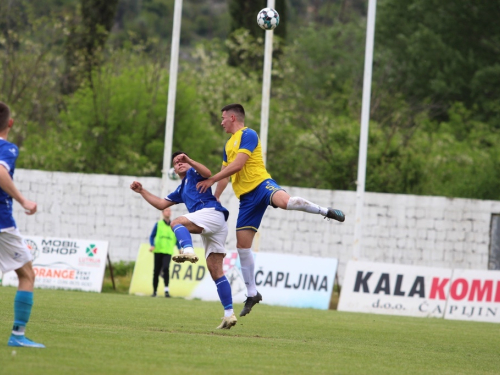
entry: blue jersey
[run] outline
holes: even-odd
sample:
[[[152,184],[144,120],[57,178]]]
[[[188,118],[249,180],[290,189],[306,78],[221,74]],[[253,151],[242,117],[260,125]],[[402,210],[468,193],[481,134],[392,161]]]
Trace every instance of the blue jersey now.
[[[6,168],[11,178],[13,178],[15,168],[15,164],[18,156],[18,147],[12,143],[0,138],[0,168]],[[12,212],[13,200],[7,193],[0,188],[0,230],[8,228],[15,227],[16,225]]]
[[[196,186],[198,182],[206,180],[206,178],[202,177],[194,168],[190,168],[187,172],[181,183],[175,191],[168,195],[166,199],[176,203],[184,203],[190,213],[198,211],[204,208],[212,208],[223,213],[226,221],[229,215],[228,210],[223,207],[217,200],[213,194],[211,188],[207,189],[204,193],[200,193],[197,189]]]

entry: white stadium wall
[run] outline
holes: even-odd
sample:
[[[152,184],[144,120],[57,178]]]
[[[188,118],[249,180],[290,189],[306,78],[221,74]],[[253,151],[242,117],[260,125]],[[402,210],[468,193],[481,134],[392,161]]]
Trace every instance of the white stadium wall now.
[[[491,215],[500,213],[500,202],[424,196],[366,193],[363,247],[361,259],[367,261],[461,269],[487,270],[490,241],[490,229]],[[15,173],[15,182],[26,197],[38,203],[38,213],[33,216],[26,216],[19,204],[14,203],[14,215],[21,233],[34,236],[42,236],[109,241],[109,253],[112,261],[135,260],[140,244],[147,242],[154,223],[160,218],[160,212],[149,205],[137,194],[130,190],[129,185],[136,177],[37,171],[18,169]],[[332,206],[345,212],[347,220],[343,223],[325,220],[321,216],[292,211],[269,208],[262,222],[260,233],[254,242],[254,248],[259,251],[271,253],[284,253],[337,258],[339,262],[339,280],[343,280],[346,265],[351,256],[354,233],[354,218],[357,193],[349,191],[337,191],[290,187],[283,187],[293,196],[301,196],[323,206]],[[236,250],[235,230],[238,202],[229,185],[222,197],[222,203],[230,212],[227,246],[228,250]],[[161,195],[161,178],[136,178],[152,193]],[[172,208],[173,217],[186,213],[184,205]],[[177,186],[178,181],[169,181],[169,192]],[[195,246],[201,247],[199,236],[194,235]]]

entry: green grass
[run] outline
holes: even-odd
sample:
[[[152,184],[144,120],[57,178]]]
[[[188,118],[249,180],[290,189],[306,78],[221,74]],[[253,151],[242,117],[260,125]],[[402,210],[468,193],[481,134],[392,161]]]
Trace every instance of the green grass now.
[[[193,300],[141,297],[115,293],[91,293],[37,289],[35,293],[35,304],[27,332],[27,336],[46,345],[46,349],[17,348],[15,357],[6,343],[10,332],[13,317],[12,306],[16,288],[0,287],[0,352],[0,374],[239,374],[498,374],[500,370],[500,325],[494,324],[374,315],[257,305],[249,316],[239,319],[238,324],[227,332],[213,329],[219,324],[223,311],[219,303]]]

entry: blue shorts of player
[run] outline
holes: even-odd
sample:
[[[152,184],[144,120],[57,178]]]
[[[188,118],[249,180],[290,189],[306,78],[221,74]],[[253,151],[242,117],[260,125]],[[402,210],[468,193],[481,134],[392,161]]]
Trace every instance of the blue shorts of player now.
[[[276,207],[272,205],[272,197],[277,191],[284,190],[272,179],[265,180],[253,190],[240,196],[239,214],[237,219],[236,230],[253,230],[257,232],[265,212],[269,205]]]

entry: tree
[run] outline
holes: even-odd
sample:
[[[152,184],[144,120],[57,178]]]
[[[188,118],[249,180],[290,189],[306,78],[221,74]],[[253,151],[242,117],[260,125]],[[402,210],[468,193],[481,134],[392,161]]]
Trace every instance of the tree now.
[[[478,107],[477,114],[482,121],[488,122],[494,120],[493,126],[500,129],[499,114],[499,107],[490,103],[498,98],[500,83],[500,77],[498,40],[500,39],[500,32],[496,25],[500,16],[500,8],[496,1],[473,2],[466,0],[414,0],[402,2],[397,0],[386,0],[381,2],[377,21],[376,46],[386,50],[390,54],[388,76],[394,91],[401,91],[416,108],[421,103],[427,103],[426,108],[434,118],[446,119],[447,110],[456,102],[460,102],[470,109]]]
[[[82,86],[71,96],[66,97],[64,110],[60,114],[58,123],[48,130],[29,137],[24,146],[26,152],[21,153],[20,165],[26,168],[33,168],[90,173],[161,176],[164,144],[166,108],[168,87],[168,77],[159,63],[153,64],[143,57],[132,54],[128,51],[123,51],[98,69],[94,69],[92,80],[93,84],[88,83]],[[187,87],[180,78],[177,95],[174,138],[174,149],[182,149],[197,160],[207,160],[207,156],[217,144],[212,129],[206,126],[206,118],[196,107],[196,90],[192,87]]]
[[[92,86],[93,70],[100,66],[102,62],[102,52],[114,21],[116,11],[119,0],[81,0],[79,10],[79,14],[74,17],[72,26],[67,39],[65,53],[66,67],[64,77],[62,83],[62,91],[66,94],[73,93],[79,86],[83,80],[88,80]]]
[[[16,121],[9,138],[21,147],[29,133],[27,129],[30,124],[32,131],[45,130],[56,116],[61,100],[58,84],[58,79],[62,63],[60,46],[63,42],[65,23],[65,11],[54,2],[52,9],[42,7],[36,2],[22,0],[14,2],[0,2],[0,12],[2,16],[0,23],[0,98],[10,106]]]

